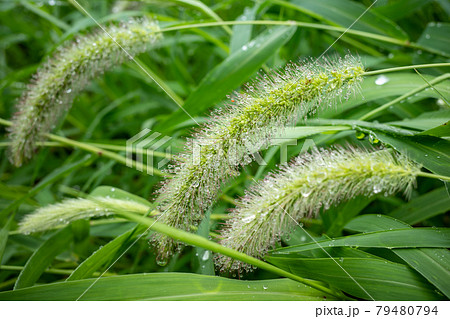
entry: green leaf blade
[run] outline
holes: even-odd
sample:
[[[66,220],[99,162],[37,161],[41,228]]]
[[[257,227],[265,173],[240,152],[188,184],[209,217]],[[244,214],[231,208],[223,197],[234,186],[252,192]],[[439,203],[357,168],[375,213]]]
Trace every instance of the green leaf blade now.
[[[21,272],[15,285],[14,289],[26,288],[32,286],[39,278],[46,268],[50,265],[52,261],[58,254],[67,249],[69,244],[72,240],[72,232],[70,227],[65,227],[54,234],[39,247],[28,260],[24,268]]]

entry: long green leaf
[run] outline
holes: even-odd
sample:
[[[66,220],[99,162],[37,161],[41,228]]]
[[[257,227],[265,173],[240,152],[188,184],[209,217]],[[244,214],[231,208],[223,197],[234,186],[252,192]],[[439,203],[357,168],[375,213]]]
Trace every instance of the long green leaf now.
[[[450,135],[450,121],[448,121],[440,125],[426,130],[418,134],[423,135],[427,135],[439,137],[449,137]]]
[[[84,294],[81,300],[325,300],[334,300],[333,297],[288,279],[280,279],[251,281],[235,280],[219,277],[182,273],[154,273],[148,274],[125,275],[113,277],[106,277],[99,280]],[[94,279],[49,284],[0,293],[0,300],[77,300],[94,281]]]
[[[391,1],[384,5],[373,8],[372,11],[373,11],[395,21],[396,20],[400,19],[409,15],[415,11],[419,10],[421,7],[433,1],[434,0],[399,0],[394,2]]]
[[[430,282],[438,288],[450,299],[450,252],[446,249],[440,249],[420,248],[418,249],[393,249],[392,251],[405,261],[410,266],[425,277]],[[357,231],[374,231],[384,229],[397,229],[411,226],[387,216],[377,215],[364,215],[356,218],[349,223],[346,227]],[[446,238],[449,245],[450,239]]]
[[[420,130],[430,130],[436,127],[440,126],[444,124],[448,118],[447,116],[447,118],[443,118],[423,119],[416,118],[414,119],[408,119],[400,121],[389,122],[388,124],[391,125],[399,126],[409,128]],[[447,129],[448,131],[448,126]],[[430,135],[432,134],[427,134]]]
[[[234,25],[232,28],[233,33],[230,40],[230,52],[233,53],[237,51],[244,45],[250,41],[253,29],[253,25]],[[237,17],[236,21],[242,21],[249,20],[247,21],[255,20],[255,15],[258,8],[260,4],[256,2],[254,8],[245,7],[243,14]]]
[[[440,22],[436,23],[434,22],[430,22],[420,37],[417,43],[424,47],[430,48],[439,53],[445,56],[450,57],[450,40],[448,36],[450,32],[450,23],[444,23]]]
[[[330,258],[306,258],[289,255],[289,257],[273,256],[266,256],[268,261],[286,270],[295,274],[313,279],[324,281],[354,296],[370,300],[373,298],[376,300],[440,300],[444,298],[436,293],[431,285],[407,266],[382,260],[378,258],[356,258],[352,257]]]
[[[354,235],[331,239],[323,240],[316,243],[311,243],[283,248],[276,250],[272,255],[300,252],[306,250],[317,249],[318,245],[325,247],[349,246],[368,247],[393,248],[422,247],[442,247],[446,248],[450,247],[450,229],[446,228],[405,228],[407,229],[386,230]]]
[[[5,225],[0,230],[0,264],[1,264],[5,248],[6,248],[6,244],[8,240],[9,235],[9,231],[12,221],[14,217],[14,213],[7,221]]]
[[[94,189],[90,194],[91,196],[96,197],[104,197],[117,199],[134,201],[141,204],[146,205],[150,208],[152,204],[148,201],[141,197],[130,193],[116,187],[102,185]]]
[[[132,229],[119,236],[107,244],[100,248],[78,266],[67,279],[67,281],[71,281],[89,278],[93,273],[106,264],[108,264],[124,247],[146,228],[139,226]]]
[[[208,250],[201,247],[194,247],[194,256],[192,261],[197,273],[207,275],[215,275],[214,266],[213,256],[212,252]],[[197,231],[197,235],[201,236],[208,239],[210,227],[210,219],[211,211],[208,211],[204,218],[200,224]]]
[[[450,197],[446,188],[442,187],[420,196],[401,206],[389,214],[392,217],[412,225],[420,222],[432,217],[447,212],[450,206]]]
[[[16,282],[14,289],[26,288],[32,286],[40,277],[46,268],[51,264],[53,260],[58,254],[67,249],[69,244],[72,240],[72,232],[70,227],[65,227],[54,234],[39,247],[28,260],[20,274]]]

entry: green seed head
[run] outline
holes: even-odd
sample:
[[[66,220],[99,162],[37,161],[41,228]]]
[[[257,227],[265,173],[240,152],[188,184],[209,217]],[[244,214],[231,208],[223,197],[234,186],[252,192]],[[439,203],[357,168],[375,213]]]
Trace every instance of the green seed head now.
[[[249,255],[260,258],[280,240],[281,236],[291,231],[298,223],[300,218],[307,216],[316,216],[321,209],[327,210],[330,206],[358,195],[369,196],[376,194],[382,194],[388,196],[402,190],[408,196],[412,190],[417,175],[420,171],[420,167],[402,155],[393,153],[388,150],[370,151],[351,148],[336,148],[332,150],[315,150],[310,154],[305,154],[296,158],[290,165],[283,166],[278,172],[269,174],[263,181],[252,187],[239,202],[232,214],[231,218],[222,232],[221,244]],[[217,256],[216,262],[221,271],[227,272],[246,271],[251,270],[251,266],[224,256]]]
[[[70,108],[74,98],[90,79],[102,74],[108,69],[126,60],[132,56],[143,52],[153,45],[157,39],[161,37],[158,26],[153,22],[141,18],[141,20],[131,20],[118,26],[111,26],[106,29],[107,34],[102,30],[90,35],[78,38],[73,42],[65,46],[61,49],[43,65],[34,77],[32,82],[24,93],[17,106],[17,112],[14,117],[10,132],[11,143],[10,154],[10,159],[13,164],[20,166],[26,158],[31,158],[37,148],[36,143],[45,139],[45,135],[54,127]]]
[[[143,214],[149,210],[148,206],[133,201],[102,197],[96,197],[89,199],[69,199],[57,204],[45,206],[36,210],[33,214],[29,214],[20,222],[18,231],[25,234],[53,229],[79,219],[88,219],[98,217],[103,217],[112,215],[116,211],[124,211],[135,212]]]

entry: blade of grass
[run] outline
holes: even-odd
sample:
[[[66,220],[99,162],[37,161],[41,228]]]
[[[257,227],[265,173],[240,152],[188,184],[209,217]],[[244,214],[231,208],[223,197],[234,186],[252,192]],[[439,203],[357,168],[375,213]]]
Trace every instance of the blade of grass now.
[[[142,226],[136,227],[117,237],[96,251],[89,257],[80,264],[69,276],[66,281],[71,281],[83,279],[91,277],[94,273],[96,271],[105,265],[109,265],[113,258],[119,254],[121,250],[122,250],[135,239],[135,237],[146,229]]]
[[[252,281],[236,280],[220,277],[183,273],[153,273],[149,274],[138,274],[107,277],[100,281],[88,292],[83,300],[200,300],[315,300],[336,300],[333,296],[313,289],[308,286],[286,279],[256,280]],[[94,279],[60,282],[12,291],[0,292],[0,300],[63,300],[74,301],[88,287],[93,283]]]
[[[19,275],[18,279],[15,284],[14,289],[17,289],[29,287],[35,284],[46,268],[51,264],[53,260],[58,254],[67,249],[69,244],[72,240],[72,231],[69,226],[58,231],[54,234],[39,247],[28,260],[25,266]]]
[[[445,187],[442,187],[415,198],[388,214],[393,218],[398,219],[406,223],[413,225],[421,222],[434,216],[447,212],[450,206],[450,197]]]
[[[414,269],[423,276],[431,283],[445,294],[449,299],[450,297],[450,268],[450,252],[446,249],[417,248],[419,249],[392,249],[392,251],[406,262],[410,267]],[[383,229],[401,229],[407,227],[411,228],[411,226],[405,223],[388,216],[378,215],[364,215],[356,218],[349,223],[346,228],[358,231],[375,231]],[[446,240],[450,243],[449,239]]]

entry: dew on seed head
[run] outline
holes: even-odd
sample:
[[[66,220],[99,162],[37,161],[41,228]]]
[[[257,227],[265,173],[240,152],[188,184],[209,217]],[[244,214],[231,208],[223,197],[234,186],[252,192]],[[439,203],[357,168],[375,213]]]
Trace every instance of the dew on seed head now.
[[[157,258],[156,262],[159,266],[163,267],[167,265],[168,261],[167,259]]]
[[[377,184],[373,186],[373,192],[376,194],[381,192],[382,188],[382,186],[378,184]]]

